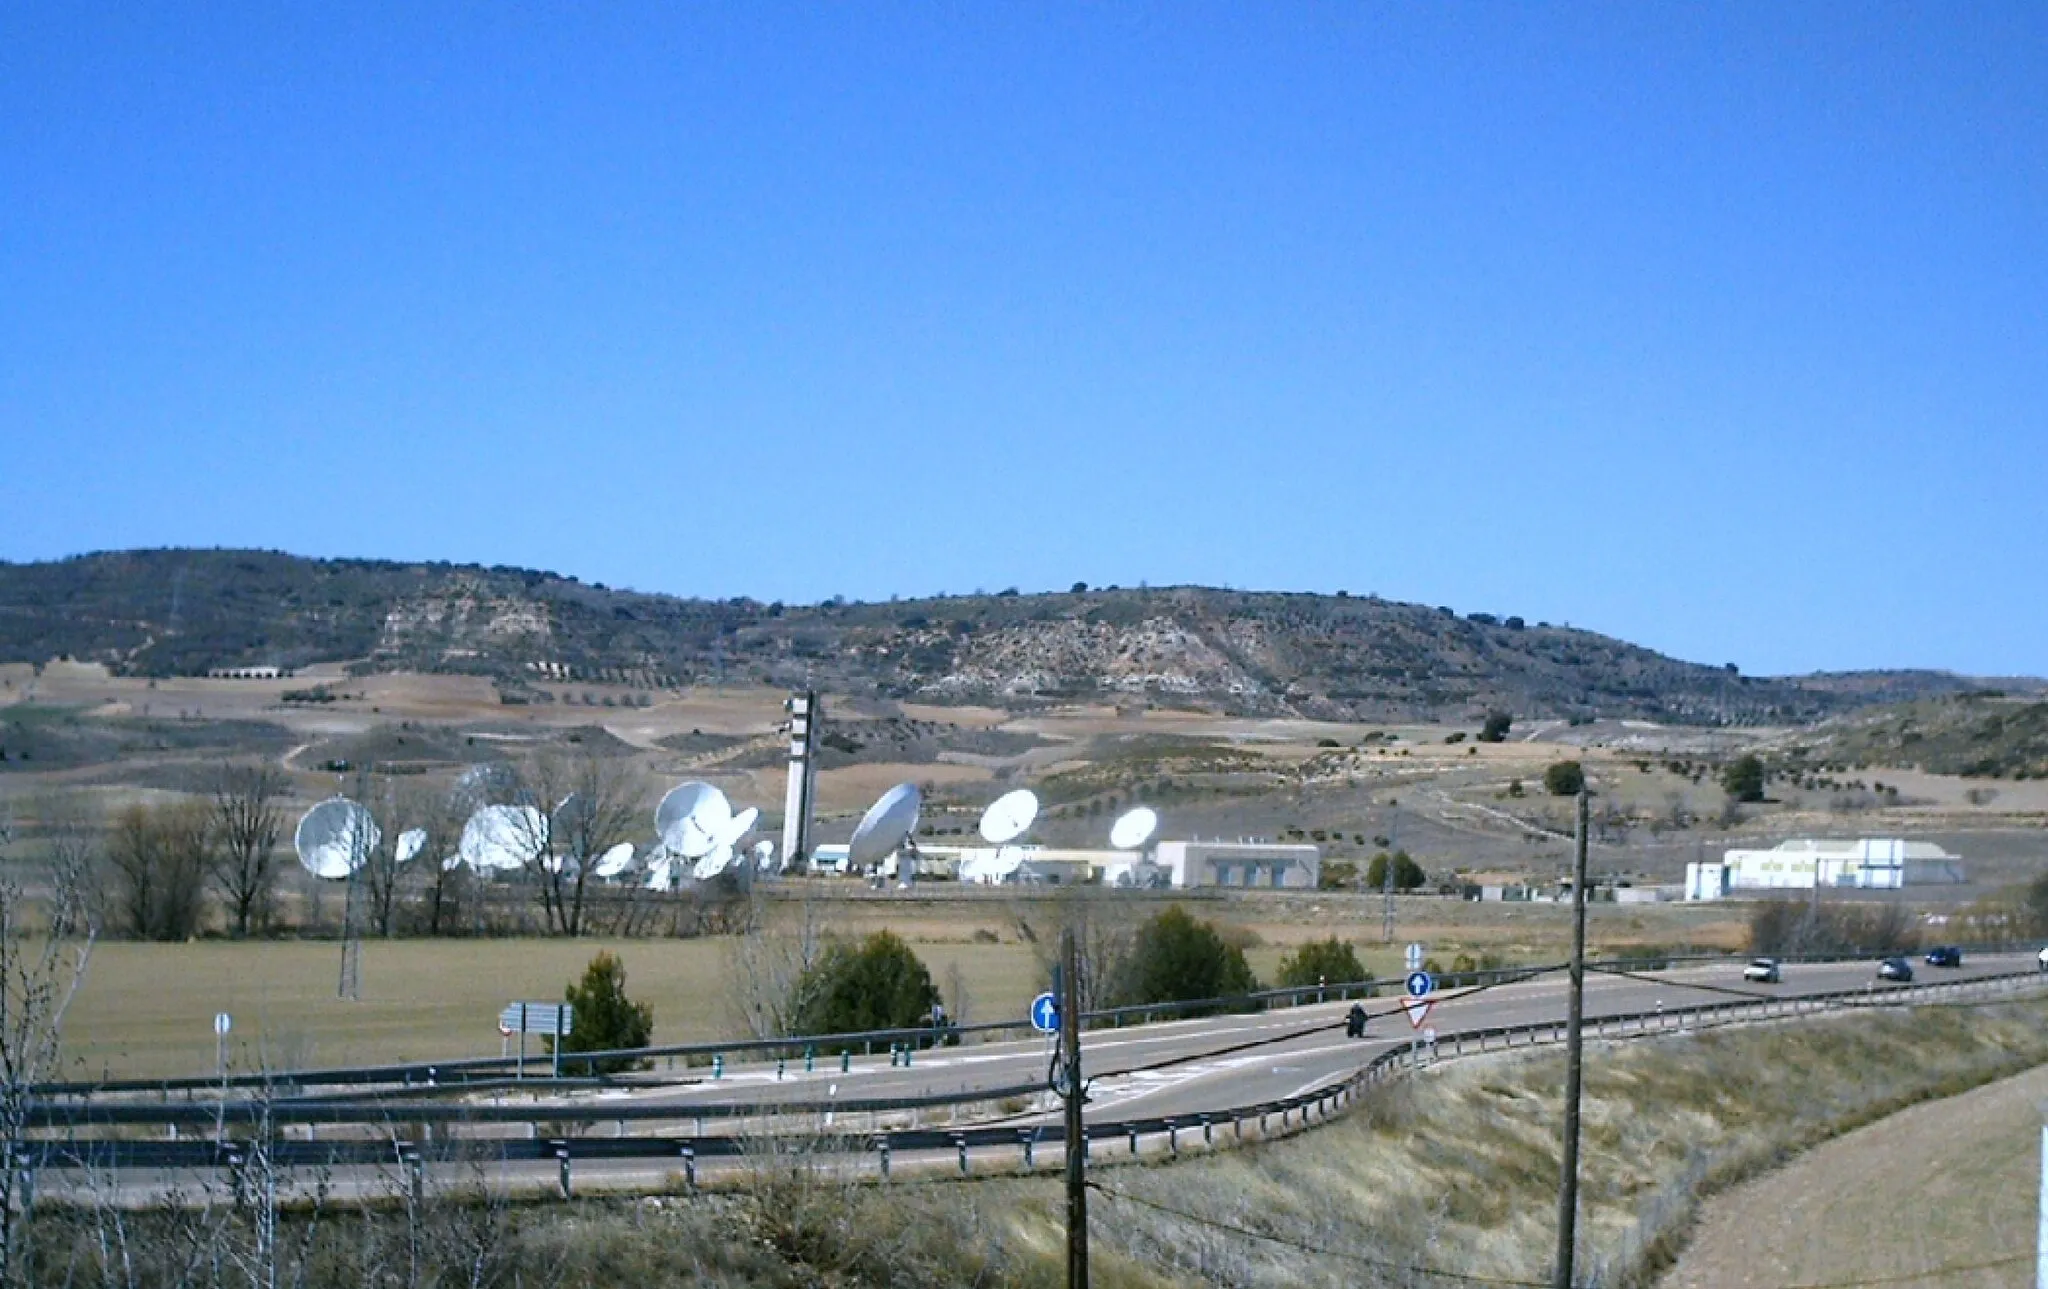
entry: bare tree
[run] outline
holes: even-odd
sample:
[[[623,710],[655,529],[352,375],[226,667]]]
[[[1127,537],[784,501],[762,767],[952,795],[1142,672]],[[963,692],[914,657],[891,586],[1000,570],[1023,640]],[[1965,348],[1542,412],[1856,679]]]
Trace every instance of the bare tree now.
[[[29,1228],[18,1191],[22,1180],[17,1170],[26,1135],[34,1088],[58,1066],[63,1018],[83,979],[96,934],[85,881],[95,822],[66,802],[41,813],[48,838],[49,896],[37,918],[11,865],[0,869],[0,1286],[28,1283],[25,1255]]]
[[[526,871],[537,891],[550,933],[573,936],[583,933],[593,866],[605,851],[635,834],[645,810],[647,790],[643,777],[630,761],[585,750],[568,757],[543,753],[521,767],[519,796],[528,809],[519,814],[531,836],[525,837]]]
[[[212,864],[212,812],[204,802],[190,801],[158,806],[132,805],[117,815],[108,839],[106,857],[114,877],[113,908],[130,933],[141,938],[172,940],[188,938],[197,933],[204,910],[204,886]]]
[[[723,992],[736,1022],[755,1038],[777,1038],[790,1034],[803,1007],[806,978],[825,948],[824,924],[815,905],[805,898],[790,915],[777,919],[767,899],[753,894],[747,903],[747,930],[727,942],[726,969],[728,988]]]
[[[1052,898],[1027,904],[1020,902],[1013,912],[1020,937],[1032,945],[1041,980],[1049,987],[1062,929],[1073,927],[1077,937],[1080,1000],[1084,1012],[1105,1008],[1133,952],[1137,927],[1129,902],[1108,892],[1076,887],[1062,889]]]
[[[226,905],[233,934],[239,938],[268,927],[278,874],[277,851],[284,825],[282,801],[289,784],[281,770],[265,763],[222,765],[213,794],[211,824],[215,842],[215,882]]]

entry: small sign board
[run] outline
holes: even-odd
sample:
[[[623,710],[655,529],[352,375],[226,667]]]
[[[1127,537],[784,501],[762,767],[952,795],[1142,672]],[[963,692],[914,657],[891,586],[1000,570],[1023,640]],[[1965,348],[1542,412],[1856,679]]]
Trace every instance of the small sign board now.
[[[1029,1010],[1029,1017],[1034,1029],[1041,1033],[1052,1033],[1058,1030],[1060,1022],[1058,1005],[1053,993],[1045,992],[1034,998]]]
[[[1418,997],[1403,999],[1403,1006],[1412,1029],[1419,1029],[1423,1026],[1434,1006],[1434,1002]]]
[[[499,1017],[499,1029],[508,1035],[529,1033],[549,1035],[567,1035],[573,1028],[573,1006],[568,1004],[515,1002],[507,1005]]]
[[[217,1037],[224,1037],[230,1032],[232,1023],[230,1013],[220,1012],[214,1017],[213,1028]]]
[[[1423,1041],[1429,1046],[1434,1047],[1437,1040],[1436,1029],[1432,1026],[1423,1028],[1422,1035]]]
[[[1406,945],[1405,960],[1406,969],[1410,972],[1420,970],[1423,962],[1424,946],[1418,942],[1413,942]]]
[[[1406,991],[1411,997],[1420,998],[1433,992],[1434,986],[1433,978],[1428,972],[1417,970],[1409,973],[1405,982]]]

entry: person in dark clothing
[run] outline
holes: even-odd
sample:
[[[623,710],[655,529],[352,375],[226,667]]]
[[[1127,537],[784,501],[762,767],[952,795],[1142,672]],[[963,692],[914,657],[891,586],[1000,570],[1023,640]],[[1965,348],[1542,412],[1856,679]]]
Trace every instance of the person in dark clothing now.
[[[1355,1002],[1347,1014],[1346,1021],[1346,1032],[1348,1037],[1357,1038],[1364,1036],[1368,1017],[1363,1005]]]

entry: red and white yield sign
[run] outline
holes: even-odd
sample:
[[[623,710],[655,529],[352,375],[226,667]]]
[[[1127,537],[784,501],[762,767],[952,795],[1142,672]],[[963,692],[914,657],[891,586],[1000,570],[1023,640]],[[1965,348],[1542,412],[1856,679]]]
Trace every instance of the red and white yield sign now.
[[[1417,1029],[1421,1028],[1435,1005],[1434,1000],[1409,996],[1401,1001],[1411,1027]]]

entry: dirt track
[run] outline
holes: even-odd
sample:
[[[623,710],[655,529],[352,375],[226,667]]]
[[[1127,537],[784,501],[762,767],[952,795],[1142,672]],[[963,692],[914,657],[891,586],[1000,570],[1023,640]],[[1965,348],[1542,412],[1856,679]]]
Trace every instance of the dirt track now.
[[[1850,1285],[1878,1281],[1911,1289],[2021,1289],[2032,1284],[2042,1102],[2048,1098],[2048,1066],[1950,1099],[1917,1106],[1806,1153],[1787,1166],[1710,1201],[1689,1247],[1660,1289],[1768,1289],[1798,1285]],[[1947,1273],[1914,1277],[1913,1272],[1941,1270]]]

